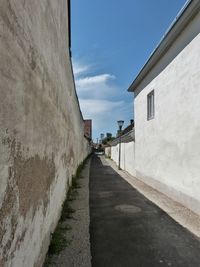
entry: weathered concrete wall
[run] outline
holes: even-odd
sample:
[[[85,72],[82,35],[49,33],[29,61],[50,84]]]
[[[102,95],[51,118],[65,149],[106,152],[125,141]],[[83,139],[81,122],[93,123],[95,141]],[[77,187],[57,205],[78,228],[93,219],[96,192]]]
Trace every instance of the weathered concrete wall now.
[[[187,207],[200,214],[200,196],[199,192],[200,184],[200,115],[200,106],[199,104],[200,94],[200,15],[199,13],[185,29],[173,44],[168,51],[156,65],[155,69],[161,69],[165,61],[171,63],[135,97],[135,137],[136,143],[135,152],[137,177],[159,190],[187,206]],[[147,94],[154,89],[155,96],[155,119],[147,121]],[[185,45],[181,52],[177,54],[176,52],[184,43]],[[145,79],[149,80],[152,75],[150,72]],[[156,71],[152,68],[152,72]]]
[[[125,143],[121,143],[121,163],[120,165],[121,169],[126,171],[132,175],[134,176],[136,175],[135,170],[135,142],[133,141],[131,142]],[[105,149],[105,153],[108,157],[110,155],[111,158],[118,166],[119,162],[119,143],[118,145],[112,146]]]
[[[89,146],[83,135],[83,121],[75,92],[68,46],[68,9],[66,0],[57,1],[53,0],[32,1],[14,0],[1,0],[0,5],[0,136],[0,261],[0,266],[9,267],[22,267],[41,266],[49,244],[50,234],[54,229],[58,221],[62,205],[71,177],[79,163],[85,158],[89,151]]]

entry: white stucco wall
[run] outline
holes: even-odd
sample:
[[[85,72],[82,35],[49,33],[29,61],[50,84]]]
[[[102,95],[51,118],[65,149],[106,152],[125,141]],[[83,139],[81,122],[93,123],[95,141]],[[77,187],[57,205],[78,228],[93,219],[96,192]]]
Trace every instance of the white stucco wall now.
[[[105,155],[110,158],[111,156],[111,147],[109,146],[110,147],[105,147]]]
[[[122,169],[127,171],[128,172],[132,175],[135,176],[135,144],[132,140],[132,142],[126,143],[122,143],[121,152],[121,167]]]
[[[128,172],[132,175],[135,176],[135,147],[134,149],[135,144],[133,141],[132,142],[126,143],[121,143],[121,162],[120,166],[122,170],[124,170]],[[119,160],[119,145],[117,145],[111,147],[111,158],[118,166]],[[107,155],[107,152],[106,153]]]
[[[200,14],[198,14],[178,38],[167,53],[155,67],[156,68],[162,67],[164,59],[167,61],[175,56],[168,66],[142,90],[135,98],[135,143],[136,173],[137,177],[185,205],[194,211],[200,214],[200,196],[199,192],[200,186],[200,90],[200,26]],[[147,94],[154,89],[155,96],[155,118],[147,122]],[[187,44],[184,48],[177,56],[174,51],[187,39]]]
[[[115,145],[117,146],[112,146],[111,149],[111,158],[118,166],[119,158],[119,145]]]

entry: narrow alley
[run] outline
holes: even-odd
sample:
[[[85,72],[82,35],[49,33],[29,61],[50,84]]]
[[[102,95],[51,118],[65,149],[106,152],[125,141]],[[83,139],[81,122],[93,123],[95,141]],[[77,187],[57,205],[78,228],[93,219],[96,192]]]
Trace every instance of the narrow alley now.
[[[116,1],[46,0],[37,1],[19,0],[1,0],[0,5],[0,207],[0,267],[200,267],[200,76],[200,0],[153,1],[139,0]]]
[[[104,158],[100,156],[94,156],[91,163],[90,176],[90,235],[91,243],[92,267],[156,267],[161,266],[165,267],[169,266],[180,267],[196,267],[200,266],[200,242],[194,235],[177,223],[167,214],[146,198],[137,191],[109,166]]]

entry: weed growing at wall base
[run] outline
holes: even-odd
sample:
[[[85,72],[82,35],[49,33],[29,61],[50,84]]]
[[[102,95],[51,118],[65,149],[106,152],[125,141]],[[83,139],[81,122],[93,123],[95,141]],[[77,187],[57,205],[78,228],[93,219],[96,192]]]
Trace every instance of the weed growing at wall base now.
[[[69,245],[70,245],[71,241],[66,238],[66,232],[72,229],[71,228],[70,226],[66,224],[67,220],[73,218],[73,213],[76,211],[71,207],[70,202],[71,202],[77,198],[78,194],[78,193],[77,189],[81,187],[77,180],[81,178],[81,172],[85,166],[86,162],[90,155],[78,166],[76,173],[72,178],[72,182],[70,187],[66,195],[66,198],[62,206],[62,211],[60,219],[56,228],[54,232],[51,237],[51,242],[49,248],[44,265],[44,267],[48,267],[51,262],[51,259],[54,254],[59,254],[63,249]]]
[[[110,155],[106,155],[105,153],[105,158],[110,159],[111,159],[111,156]]]
[[[61,226],[63,225],[59,224],[56,229],[54,233],[52,234],[52,238],[48,253],[51,255],[53,254],[57,254],[63,249],[70,243],[70,240],[67,240],[64,235],[64,231],[65,232],[72,229],[71,228],[71,227],[67,225],[65,226]]]

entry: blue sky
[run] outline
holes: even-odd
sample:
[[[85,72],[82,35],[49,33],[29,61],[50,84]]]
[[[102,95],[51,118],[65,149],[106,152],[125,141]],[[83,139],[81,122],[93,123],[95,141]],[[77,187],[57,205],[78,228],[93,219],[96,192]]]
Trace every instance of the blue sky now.
[[[101,133],[111,132],[115,136],[117,129],[117,120],[121,119],[125,121],[125,126],[129,125],[129,120],[134,117],[133,110],[133,94],[126,92],[129,86],[154,49],[181,8],[185,4],[186,0],[87,0],[71,0],[72,9],[71,13],[72,33],[72,58],[77,91],[81,108],[84,118],[93,120],[93,138],[94,142]]]

